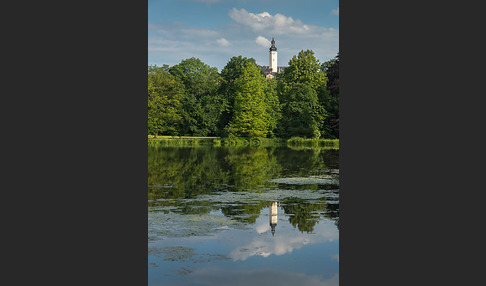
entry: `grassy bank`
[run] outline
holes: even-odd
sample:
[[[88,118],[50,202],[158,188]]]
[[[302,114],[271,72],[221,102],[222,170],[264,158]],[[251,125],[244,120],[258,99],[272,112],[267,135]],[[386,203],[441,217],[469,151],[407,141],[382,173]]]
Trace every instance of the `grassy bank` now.
[[[156,136],[148,135],[148,144],[155,145],[184,145],[207,144],[216,144],[220,143],[220,137],[203,137],[181,136]]]
[[[307,139],[299,137],[293,137],[287,140],[287,146],[304,147],[322,147],[339,148],[339,139]]]
[[[216,146],[223,145],[286,145],[290,147],[322,147],[339,149],[339,139],[307,139],[298,137],[294,137],[290,139],[272,138],[265,138],[257,140],[251,140],[247,138],[231,138],[209,137],[174,136],[156,136],[148,135],[148,145],[192,145],[211,144]]]

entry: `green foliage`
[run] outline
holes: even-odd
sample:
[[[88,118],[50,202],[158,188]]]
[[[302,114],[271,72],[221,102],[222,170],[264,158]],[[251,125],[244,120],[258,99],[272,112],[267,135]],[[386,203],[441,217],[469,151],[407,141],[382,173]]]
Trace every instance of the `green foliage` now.
[[[169,65],[164,64],[162,67],[160,67],[156,65],[149,65],[148,68],[148,73],[157,73],[164,72],[168,73],[169,71]]]
[[[276,137],[274,131],[277,129],[278,123],[282,117],[279,99],[277,93],[277,82],[275,78],[271,79],[264,80],[265,107],[266,111],[265,110],[266,120],[268,123],[268,132],[267,136],[272,138]]]
[[[185,89],[184,97],[182,101],[183,119],[182,134],[187,135],[201,136],[214,135],[217,133],[217,123],[222,110],[222,96],[217,92],[222,79],[216,68],[207,65],[197,58],[190,58],[182,61],[180,64],[168,68],[170,73],[181,80],[184,85]]]
[[[319,147],[328,147],[336,149],[339,149],[339,140],[337,139],[307,139],[300,137],[293,137],[287,140],[287,146],[290,147],[314,147],[312,148]]]
[[[213,67],[207,65],[197,58],[188,58],[173,66],[148,66],[149,88],[148,129],[150,135],[218,136],[232,141],[262,142],[263,138],[288,138],[296,136],[306,138],[339,138],[339,56],[322,64],[315,58],[312,50],[302,50],[289,61],[289,66],[272,79],[266,79],[256,64],[255,59],[240,56],[231,58],[220,73]]]
[[[328,76],[329,82],[326,89],[321,91],[321,100],[324,107],[328,112],[328,116],[326,119],[323,131],[327,139],[328,138],[339,138],[339,53],[335,59],[323,63],[321,70],[325,72]]]
[[[236,91],[234,106],[234,114],[227,128],[228,133],[234,136],[241,137],[246,137],[250,139],[256,139],[265,137],[268,132],[269,124],[267,120],[268,115],[266,113],[267,106],[265,102],[264,88],[261,74],[257,66],[251,63],[247,63],[243,68],[242,73],[235,81]]]
[[[180,113],[181,105],[181,101],[184,91],[184,87],[177,79],[161,69],[155,68],[148,73],[148,134],[155,135],[177,135],[179,131],[182,121],[182,117]]]
[[[218,123],[218,127],[220,131],[220,135],[225,137],[229,135],[226,128],[233,116],[234,110],[234,99],[235,101],[237,87],[235,81],[242,75],[243,67],[248,64],[254,64],[256,67],[256,63],[255,59],[243,57],[241,55],[237,57],[236,56],[232,57],[221,71],[221,76],[223,80],[220,86],[219,92],[223,95],[221,103],[222,111],[221,116]]]
[[[291,194],[284,195],[280,201],[285,214],[291,224],[302,232],[312,232],[317,220],[322,216],[338,216],[339,204],[327,204],[327,198],[305,198],[298,194],[310,190],[322,190],[323,186],[313,185],[289,185],[283,186],[270,180],[274,178],[310,176],[321,176],[329,173],[330,169],[338,168],[338,151],[317,149],[298,151],[280,148],[257,146],[221,146],[216,148],[208,146],[197,147],[191,146],[156,146],[149,146],[148,159],[148,191],[149,207],[167,207],[166,211],[188,214],[204,214],[213,209],[221,212],[232,219],[247,223],[255,223],[255,219],[260,215],[262,209],[269,206],[269,200],[260,197],[274,190],[278,196],[296,190],[297,197]],[[208,195],[203,199],[195,199],[201,195]],[[289,190],[282,193],[281,189]],[[255,196],[255,192],[261,195]]]
[[[294,56],[289,62],[289,66],[285,69],[277,88],[282,109],[282,114],[286,114],[282,118],[279,130],[279,135],[283,137],[299,136],[309,138],[317,138],[321,137],[321,131],[325,119],[327,115],[325,108],[320,103],[318,97],[318,91],[326,88],[327,79],[326,74],[320,71],[321,66],[311,50],[299,52],[298,57]]]
[[[182,137],[172,136],[174,137],[153,138],[149,138],[148,140],[148,144],[151,145],[190,145],[211,144],[216,144],[217,139],[215,139],[211,137]]]
[[[298,56],[293,56],[289,62],[289,66],[285,69],[282,75],[281,80],[282,85],[281,86],[282,92],[286,92],[287,90],[292,88],[294,84],[300,83],[309,86],[311,89],[316,90],[321,87],[326,86],[328,80],[326,74],[320,71],[321,65],[318,60],[314,57],[314,52],[311,50],[302,51],[298,52]]]
[[[339,98],[339,53],[335,58],[325,62],[322,65],[321,70],[325,72],[328,78],[328,82],[327,87],[330,92],[331,97]]]
[[[302,83],[293,83],[292,88],[281,94],[282,110],[282,114],[286,115],[282,117],[281,124],[281,133],[284,137],[299,136],[310,138],[320,138],[320,130],[327,112],[319,103],[316,91],[309,86]]]

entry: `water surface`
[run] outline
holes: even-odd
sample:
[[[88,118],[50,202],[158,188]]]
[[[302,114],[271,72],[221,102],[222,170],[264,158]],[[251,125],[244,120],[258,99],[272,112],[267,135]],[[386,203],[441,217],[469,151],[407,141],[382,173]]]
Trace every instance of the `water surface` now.
[[[287,147],[237,146],[157,147],[149,146],[148,181],[148,285],[228,285],[230,280],[232,285],[338,285],[339,267],[339,173],[338,150],[320,149],[291,149]]]

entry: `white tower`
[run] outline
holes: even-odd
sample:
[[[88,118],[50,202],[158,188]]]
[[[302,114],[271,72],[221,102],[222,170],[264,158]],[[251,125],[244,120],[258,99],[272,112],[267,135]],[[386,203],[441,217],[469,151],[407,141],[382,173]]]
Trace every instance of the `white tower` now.
[[[272,36],[271,46],[269,50],[269,65],[271,69],[272,72],[277,72],[277,49],[275,46],[275,41],[273,37]]]

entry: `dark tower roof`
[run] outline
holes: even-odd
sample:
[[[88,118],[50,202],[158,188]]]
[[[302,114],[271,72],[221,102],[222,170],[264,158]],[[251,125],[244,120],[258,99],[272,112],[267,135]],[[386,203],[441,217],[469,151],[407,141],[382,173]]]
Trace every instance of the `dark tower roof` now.
[[[272,51],[277,51],[277,48],[275,46],[275,41],[273,37],[272,36],[271,46],[269,50]]]

